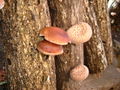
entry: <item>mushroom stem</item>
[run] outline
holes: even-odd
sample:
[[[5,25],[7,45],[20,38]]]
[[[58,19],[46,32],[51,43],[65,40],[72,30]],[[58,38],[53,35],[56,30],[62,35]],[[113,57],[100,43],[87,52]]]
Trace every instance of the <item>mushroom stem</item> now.
[[[84,54],[83,49],[84,48],[78,47],[81,46],[83,47],[83,44],[81,44],[77,45],[79,44],[75,45],[73,49],[76,55],[75,55],[77,60],[79,64],[83,65],[84,63],[84,59],[83,52]]]

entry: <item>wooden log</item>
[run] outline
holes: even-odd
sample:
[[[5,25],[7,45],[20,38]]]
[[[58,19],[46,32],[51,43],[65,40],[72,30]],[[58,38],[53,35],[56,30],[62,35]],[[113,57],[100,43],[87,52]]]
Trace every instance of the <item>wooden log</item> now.
[[[49,0],[49,3],[51,15],[52,25],[57,26],[58,26],[65,29],[66,30],[70,27],[75,24],[77,24],[82,21],[86,22],[90,24],[93,30],[93,35],[91,39],[86,46],[88,55],[84,57],[88,57],[90,61],[89,62],[90,70],[94,72],[99,72],[103,71],[106,67],[107,66],[107,62],[103,45],[100,35],[100,33],[96,18],[95,13],[93,7],[89,6],[89,2],[86,0]],[[79,90],[79,88],[81,84],[75,82],[70,79],[69,74],[70,70],[80,63],[80,60],[83,59],[83,44],[77,45],[70,44],[64,47],[64,54],[56,57],[56,64],[57,82],[57,89],[60,90]]]
[[[10,89],[13,90],[56,90],[56,81],[55,70],[54,57],[50,56],[47,60],[45,57],[47,57],[39,52],[38,52],[37,48],[37,44],[40,40],[39,34],[39,30],[44,27],[52,25],[51,24],[50,16],[49,14],[49,10],[47,2],[47,0],[7,0],[4,8],[1,13],[0,17],[2,20],[1,25],[2,23],[3,37],[4,41],[6,56],[8,58],[11,60],[11,65],[6,67],[8,68],[8,78],[10,82]]]

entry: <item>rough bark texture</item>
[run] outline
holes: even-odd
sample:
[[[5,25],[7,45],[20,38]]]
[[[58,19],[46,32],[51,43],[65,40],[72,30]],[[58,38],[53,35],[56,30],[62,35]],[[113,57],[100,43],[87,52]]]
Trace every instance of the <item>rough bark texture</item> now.
[[[56,90],[56,85],[55,87],[56,82],[55,81],[56,77],[55,76],[54,57],[52,57],[50,56],[47,60],[41,53],[37,51],[37,44],[39,41],[40,40],[39,35],[39,30],[42,28],[51,24],[49,13],[49,9],[48,7],[47,0],[5,0],[7,1],[5,6],[3,10],[1,11],[0,18],[2,22],[1,23],[3,27],[2,29],[3,31],[3,36],[5,48],[6,56],[8,58],[11,60],[11,64],[12,65],[8,66],[8,75],[9,75],[8,79],[10,80],[10,84],[11,90]]]
[[[107,11],[107,0],[93,0],[93,4],[94,8],[98,23],[100,29],[100,33],[102,41],[104,44],[105,51],[108,63],[109,64],[111,64],[113,59],[113,50],[112,46],[111,31],[111,27],[110,29],[111,25],[110,27],[109,17],[109,13]]]
[[[93,30],[93,35],[91,39],[86,46],[87,50],[88,56],[85,56],[86,59],[86,57],[90,59],[88,66],[89,66],[91,71],[94,72],[99,72],[103,71],[106,67],[107,66],[107,62],[103,45],[100,35],[100,33],[96,18],[94,10],[92,6],[90,6],[89,2],[86,0],[49,0],[50,12],[51,12],[52,24],[56,26],[58,26],[65,29],[66,30],[72,25],[79,23],[80,21],[84,21],[90,24]],[[74,45],[70,44],[64,47],[64,54],[56,57],[56,64],[57,82],[57,86],[58,90],[79,90],[80,86],[80,83],[77,83],[71,80],[69,76],[69,71],[74,67],[79,64],[80,64],[80,59],[83,59],[83,49],[82,44],[78,45]]]
[[[86,15],[88,15],[87,18],[88,16],[88,20],[87,20],[92,27],[93,29],[93,35],[90,41],[86,43],[85,44],[85,63],[89,68],[91,73],[97,73],[101,72],[106,69],[106,68],[108,64],[107,59],[105,54],[104,43],[102,41],[100,33],[101,33],[100,30],[98,23],[97,18],[93,5],[94,5],[93,2],[89,1],[89,3],[86,10]]]

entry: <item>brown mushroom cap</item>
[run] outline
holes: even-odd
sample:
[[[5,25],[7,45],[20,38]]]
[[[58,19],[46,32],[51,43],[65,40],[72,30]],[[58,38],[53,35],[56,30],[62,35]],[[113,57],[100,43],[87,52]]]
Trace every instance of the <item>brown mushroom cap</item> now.
[[[4,7],[5,3],[5,1],[4,0],[0,0],[0,9],[2,9]]]
[[[87,67],[84,65],[79,65],[77,66],[70,71],[70,76],[72,80],[77,81],[81,81],[85,80],[88,76],[89,75],[89,71]]]
[[[67,43],[71,41],[70,40],[67,34],[63,29],[56,27],[47,27],[40,30],[40,36],[44,36],[46,40],[48,40],[50,42],[60,45],[64,45],[69,44]]]
[[[49,55],[58,55],[63,53],[63,49],[62,46],[49,42],[45,40],[41,41],[38,43],[38,45],[37,49],[44,54]]]
[[[80,22],[79,24],[74,25],[67,30],[67,33],[70,39],[72,40],[70,41],[76,44],[83,43],[87,41],[91,38],[92,34],[92,30],[89,24],[88,24],[84,22]]]

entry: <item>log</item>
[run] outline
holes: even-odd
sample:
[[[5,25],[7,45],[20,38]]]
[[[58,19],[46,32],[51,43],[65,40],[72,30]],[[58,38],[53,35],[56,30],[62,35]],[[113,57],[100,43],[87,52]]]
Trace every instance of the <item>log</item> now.
[[[107,11],[107,0],[94,0],[92,4],[93,4],[95,12],[97,19],[98,25],[100,29],[100,33],[101,37],[105,50],[105,52],[108,64],[111,64],[113,60],[113,49],[112,40],[111,31],[111,27],[110,23],[109,14],[111,12]]]
[[[57,26],[62,28],[66,30],[70,27],[75,24],[77,24],[82,21],[86,22],[90,24],[93,30],[93,35],[91,39],[86,46],[88,52],[86,53],[89,53],[88,56],[84,56],[87,57],[92,61],[90,61],[89,66],[91,66],[90,70],[94,72],[98,72],[102,71],[106,68],[107,64],[107,62],[103,45],[100,35],[100,33],[97,22],[94,10],[90,5],[89,7],[89,2],[86,0],[49,0],[50,11],[51,15],[52,24],[53,26]],[[79,83],[77,83],[70,79],[69,74],[70,70],[76,66],[80,63],[81,59],[84,59],[83,54],[83,44],[77,45],[70,44],[64,47],[64,54],[56,57],[56,65],[57,89],[60,90],[79,90],[79,88],[81,84]]]
[[[8,70],[8,79],[10,83],[10,89],[13,90],[56,90],[56,83],[55,68],[54,57],[50,56],[47,60],[46,56],[41,53],[37,50],[37,43],[41,40],[39,36],[39,30],[44,27],[52,25],[51,24],[50,16],[49,14],[49,10],[47,2],[47,0],[7,0],[4,9],[1,11],[0,16],[0,17],[2,20],[1,24],[2,24],[3,35],[2,36],[5,47],[6,58],[10,59],[12,65],[6,66]]]

